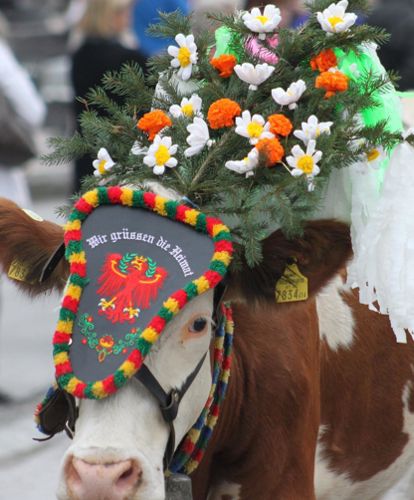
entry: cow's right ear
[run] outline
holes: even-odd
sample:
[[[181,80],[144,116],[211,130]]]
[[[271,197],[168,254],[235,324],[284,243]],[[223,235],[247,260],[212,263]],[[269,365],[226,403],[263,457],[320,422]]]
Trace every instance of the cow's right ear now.
[[[40,280],[44,267],[56,250],[63,242],[64,231],[62,227],[54,223],[40,219],[21,209],[15,203],[0,197],[0,266],[3,272],[9,276],[19,288],[32,295],[36,295],[54,289],[60,291],[64,288],[69,271],[69,266],[65,259],[61,259],[48,277],[42,283]]]

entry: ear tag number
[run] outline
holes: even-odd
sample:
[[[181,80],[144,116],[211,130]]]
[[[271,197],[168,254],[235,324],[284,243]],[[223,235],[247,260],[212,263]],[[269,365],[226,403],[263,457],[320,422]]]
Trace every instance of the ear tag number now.
[[[16,259],[14,259],[11,264],[8,273],[8,277],[17,281],[26,282],[28,282],[27,277],[29,274],[30,269],[23,263],[20,261]]]
[[[303,301],[308,298],[308,280],[300,271],[296,263],[292,263],[287,265],[281,278],[277,281],[275,291],[276,303],[285,303]]]

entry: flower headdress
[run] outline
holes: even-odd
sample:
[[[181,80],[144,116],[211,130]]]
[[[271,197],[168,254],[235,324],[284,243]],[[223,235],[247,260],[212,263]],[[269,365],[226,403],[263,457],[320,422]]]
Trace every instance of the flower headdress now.
[[[279,227],[289,236],[300,234],[305,221],[316,216],[332,171],[365,161],[373,150],[391,151],[402,139],[398,123],[394,127],[381,108],[378,97],[385,92],[392,92],[388,76],[366,64],[368,44],[382,42],[386,35],[377,28],[355,24],[356,17],[350,10],[363,6],[364,0],[342,1],[336,4],[326,0],[316,0],[312,5],[309,20],[298,30],[279,28],[280,12],[272,6],[230,16],[215,16],[221,25],[216,33],[205,33],[197,37],[192,34],[189,20],[177,13],[161,14],[161,23],[151,28],[152,33],[173,38],[174,42],[165,53],[151,60],[152,75],[146,80],[138,66],[124,66],[119,72],[105,75],[101,88],[91,90],[87,98],[88,106],[81,118],[82,136],[77,134],[69,140],[56,139],[49,162],[61,161],[86,153],[95,154],[105,147],[112,162],[110,175],[92,176],[84,181],[84,191],[92,189],[109,178],[112,184],[144,186],[147,181],[156,181],[180,194],[208,214],[219,214],[229,224],[239,251],[251,267],[261,260],[261,240]],[[110,97],[111,93],[120,97],[123,103],[118,105]],[[98,115],[96,109],[105,109],[105,116]],[[377,114],[372,120],[374,108]]]

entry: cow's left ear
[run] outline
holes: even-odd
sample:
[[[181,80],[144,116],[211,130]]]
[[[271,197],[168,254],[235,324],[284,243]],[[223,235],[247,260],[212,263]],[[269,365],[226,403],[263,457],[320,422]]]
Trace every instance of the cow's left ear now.
[[[285,237],[280,230],[269,236],[263,243],[263,262],[255,268],[250,268],[244,263],[241,269],[232,273],[229,278],[229,286],[226,295],[226,300],[238,299],[245,300],[251,303],[263,301],[275,303],[276,285],[286,271],[286,267],[293,263],[297,264],[298,270],[308,281],[308,292],[310,296],[316,293],[339,271],[345,266],[352,253],[352,247],[349,226],[340,222],[329,220],[307,222],[302,237],[290,240]]]
[[[41,275],[47,263],[56,250],[63,242],[64,231],[62,227],[51,222],[43,220],[32,212],[23,210],[10,200],[0,198],[0,270],[10,277],[19,288],[32,295],[36,295],[54,289],[61,291],[64,287],[69,271],[68,263],[63,259],[59,261],[47,279],[41,282]]]

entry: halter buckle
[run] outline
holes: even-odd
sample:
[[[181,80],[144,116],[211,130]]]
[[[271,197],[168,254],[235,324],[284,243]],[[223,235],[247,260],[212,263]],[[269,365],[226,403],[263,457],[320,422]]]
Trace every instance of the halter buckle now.
[[[177,416],[180,400],[180,394],[178,390],[174,389],[168,394],[168,402],[167,406],[160,406],[161,411],[163,417],[166,422],[173,422]]]

